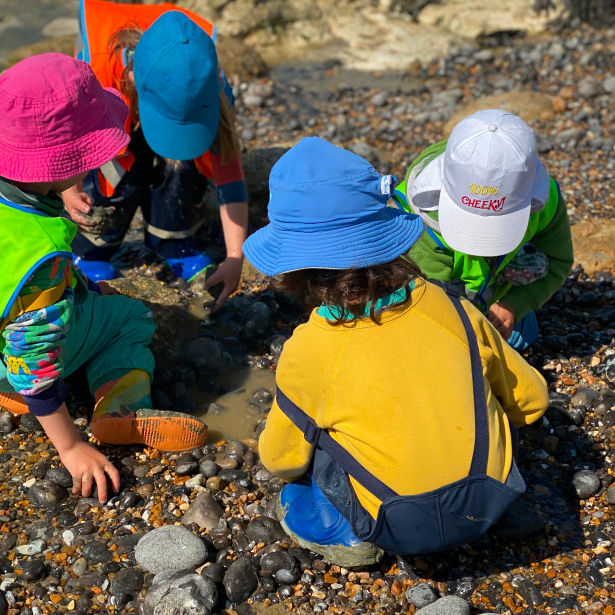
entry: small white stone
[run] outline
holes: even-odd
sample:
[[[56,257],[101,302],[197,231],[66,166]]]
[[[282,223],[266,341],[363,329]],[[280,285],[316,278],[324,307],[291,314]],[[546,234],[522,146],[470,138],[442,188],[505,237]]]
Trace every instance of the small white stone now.
[[[23,483],[23,487],[27,488],[28,489],[33,486],[36,482],[37,479],[34,476]]]
[[[70,530],[65,530],[62,535],[63,540],[66,546],[71,547],[73,546],[75,541],[75,537],[74,533]]]

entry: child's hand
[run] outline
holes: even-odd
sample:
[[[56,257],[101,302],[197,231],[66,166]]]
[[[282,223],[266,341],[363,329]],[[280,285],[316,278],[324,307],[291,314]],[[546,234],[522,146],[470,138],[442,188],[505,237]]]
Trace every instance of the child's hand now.
[[[101,504],[107,502],[107,486],[106,473],[110,477],[115,492],[119,492],[120,484],[120,476],[118,471],[106,457],[87,443],[80,441],[60,455],[61,461],[73,477],[73,494],[80,494],[84,497],[91,495],[94,479],[98,488],[98,497]]]
[[[243,258],[233,257],[227,257],[225,261],[219,266],[215,273],[210,276],[205,282],[204,289],[207,290],[221,283],[224,285],[223,289],[216,301],[213,312],[215,312],[219,310],[230,295],[236,291],[240,283],[243,263]]]
[[[80,191],[79,187],[73,187],[63,192],[62,197],[64,202],[65,208],[77,226],[83,230],[88,231],[90,227],[94,226],[94,222],[88,217],[92,210],[92,200],[88,195]]]
[[[511,336],[516,323],[516,317],[513,309],[505,303],[501,302],[495,302],[490,308],[488,316],[489,320],[502,336],[507,341]]]

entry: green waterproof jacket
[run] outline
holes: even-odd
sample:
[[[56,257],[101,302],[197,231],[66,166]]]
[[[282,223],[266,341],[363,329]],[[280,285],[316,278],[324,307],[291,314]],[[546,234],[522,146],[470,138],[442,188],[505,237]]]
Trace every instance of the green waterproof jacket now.
[[[496,301],[503,301],[513,308],[518,322],[530,312],[543,306],[565,281],[573,264],[573,247],[566,205],[556,182],[551,178],[549,197],[542,210],[531,214],[526,233],[519,247],[510,253],[496,259],[473,256],[458,252],[450,248],[439,233],[430,227],[430,221],[437,221],[438,212],[421,212],[427,229],[406,255],[415,261],[427,278],[455,284],[480,309],[485,310]],[[526,286],[513,286],[507,282],[498,282],[498,275],[515,256],[521,247],[528,242],[544,253],[549,262],[546,276]],[[399,207],[409,210],[408,188],[426,165],[444,153],[448,141],[444,140],[425,150],[411,165],[406,175],[406,181],[397,187],[393,198]]]
[[[0,332],[11,321],[23,313],[49,306],[59,299],[68,283],[75,289],[77,301],[87,296],[87,286],[77,271],[73,270],[69,278],[64,284],[52,289],[21,297],[20,293],[25,283],[41,264],[48,260],[60,255],[72,258],[71,243],[77,231],[77,227],[72,221],[65,218],[52,216],[36,210],[22,206],[0,198],[0,228],[4,230],[0,255]]]

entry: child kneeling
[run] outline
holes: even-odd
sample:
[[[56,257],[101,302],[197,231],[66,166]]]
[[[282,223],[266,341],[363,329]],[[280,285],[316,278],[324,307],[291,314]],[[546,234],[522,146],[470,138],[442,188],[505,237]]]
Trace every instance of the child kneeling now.
[[[73,492],[88,496],[95,480],[101,503],[107,500],[106,473],[112,480],[115,490],[119,489],[119,473],[102,454],[82,440],[65,405],[67,389],[63,379],[85,364],[90,389],[97,402],[90,428],[96,439],[109,444],[141,444],[165,450],[185,450],[204,443],[208,430],[201,421],[177,412],[152,411],[150,384],[155,362],[149,347],[155,328],[150,311],[141,302],[118,295],[107,284],[91,284],[73,264],[71,243],[77,232],[76,224],[64,216],[64,205],[58,194],[81,181],[86,174],[113,159],[130,141],[123,128],[129,111],[116,90],[102,88],[87,64],[60,54],[47,54],[26,59],[0,76],[0,225],[4,233],[0,242],[0,348],[4,359],[0,364],[0,405],[17,414],[29,412],[37,416],[73,479]]]
[[[396,189],[394,198],[400,206],[422,216],[427,230],[411,249],[408,256],[419,263],[427,279],[453,283],[483,313],[515,350],[522,351],[539,338],[539,328],[534,310],[541,308],[565,282],[573,263],[573,247],[566,205],[556,181],[548,175],[537,155],[536,139],[530,127],[518,117],[501,110],[486,110],[470,115],[455,127],[449,139],[433,145],[420,154],[407,171],[406,181]]]
[[[543,378],[516,353],[477,309],[454,292],[425,281],[417,265],[402,258],[424,230],[420,217],[386,206],[394,178],[381,176],[363,159],[320,139],[306,138],[283,156],[271,172],[269,214],[271,224],[250,237],[243,248],[248,259],[267,276],[282,276],[279,286],[315,308],[306,324],[297,328],[285,347],[277,369],[278,394],[259,442],[259,452],[266,469],[291,482],[281,491],[277,514],[291,539],[340,565],[353,566],[377,561],[383,550],[393,553],[428,552],[460,545],[484,533],[526,488],[513,459],[513,429],[540,419],[547,406],[547,388]]]

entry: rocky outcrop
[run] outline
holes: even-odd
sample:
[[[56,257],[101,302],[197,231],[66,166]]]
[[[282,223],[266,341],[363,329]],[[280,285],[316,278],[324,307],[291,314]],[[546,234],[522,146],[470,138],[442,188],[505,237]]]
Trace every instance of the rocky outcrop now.
[[[479,111],[489,109],[503,109],[521,117],[526,122],[530,124],[537,120],[550,120],[554,115],[553,97],[545,93],[532,91],[512,91],[506,93],[482,97],[473,101],[463,108],[453,113],[444,127],[444,133],[447,137],[458,122],[470,115]]]
[[[535,0],[513,0],[505,2],[501,0],[443,0],[438,3],[431,3],[418,14],[418,22],[423,25],[442,28],[460,37],[475,39],[486,37],[502,32],[520,32],[528,34],[538,34],[546,29],[550,21],[562,13],[564,7],[561,0],[557,0],[553,3],[556,8],[549,12],[536,13],[534,9]]]
[[[591,274],[600,271],[610,270],[615,262],[615,220],[602,218],[594,221],[581,222],[572,226],[572,232],[574,249],[575,263],[581,264],[586,273]]]

